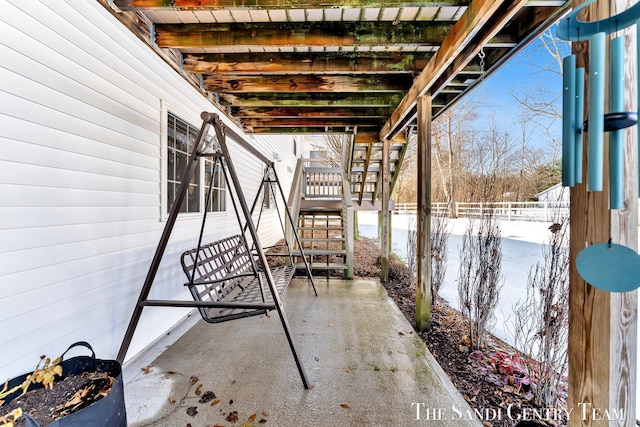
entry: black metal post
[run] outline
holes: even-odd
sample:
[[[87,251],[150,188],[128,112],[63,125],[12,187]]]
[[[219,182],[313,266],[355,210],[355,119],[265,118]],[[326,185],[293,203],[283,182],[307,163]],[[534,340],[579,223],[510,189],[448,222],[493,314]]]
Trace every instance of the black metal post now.
[[[243,212],[251,236],[256,246],[261,263],[265,266],[269,266],[260,242],[257,231],[254,224],[236,172],[230,157],[226,142],[226,128],[217,115],[205,112],[201,115],[204,121],[213,124],[215,129],[222,152],[226,159],[227,167],[230,176]],[[264,267],[264,273],[275,303],[282,325],[305,389],[309,389],[309,383],[303,366],[297,354],[288,321],[282,307],[282,303],[280,298],[272,275],[270,269]],[[235,141],[254,154],[263,161],[268,160],[254,148],[249,145],[239,135],[235,134],[236,138]]]
[[[151,263],[150,267],[130,321],[116,359],[121,363],[123,363],[134,333],[141,316],[143,307],[140,303],[147,299],[150,290],[158,270],[161,261],[180,210],[180,208],[188,189],[189,183],[196,169],[198,159],[198,155],[204,146],[205,140],[211,124],[204,120],[197,138],[195,145],[186,167],[178,193],[173,203],[162,234]]]

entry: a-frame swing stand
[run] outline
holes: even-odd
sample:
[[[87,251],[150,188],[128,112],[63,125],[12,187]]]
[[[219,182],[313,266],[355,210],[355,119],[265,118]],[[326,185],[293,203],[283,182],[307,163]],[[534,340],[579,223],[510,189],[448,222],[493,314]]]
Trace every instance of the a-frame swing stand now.
[[[304,386],[308,389],[309,383],[293,342],[291,331],[280,296],[293,276],[294,265],[270,269],[252,217],[263,190],[268,190],[276,197],[276,188],[285,204],[286,218],[294,231],[295,242],[299,247],[310,283],[316,296],[317,294],[310,268],[304,255],[301,242],[296,231],[294,220],[286,204],[286,199],[272,161],[265,157],[241,136],[225,126],[216,114],[204,112],[201,115],[203,123],[183,175],[182,180],[168,217],[117,357],[117,361],[123,362],[144,307],[149,306],[198,308],[206,322],[215,323],[267,313],[270,309],[277,311]],[[231,198],[241,234],[206,245],[202,243],[208,203],[210,198],[212,185],[210,185],[197,248],[183,254],[182,263],[194,301],[158,300],[149,300],[148,297],[180,209],[186,195],[200,157],[214,158],[214,166],[219,163],[231,191]],[[249,209],[227,146],[227,136],[265,164],[266,168],[261,185],[253,204]],[[220,149],[210,153],[205,152],[209,130],[212,125],[215,131]],[[294,243],[284,240],[291,259]],[[284,233],[284,223],[279,219]]]

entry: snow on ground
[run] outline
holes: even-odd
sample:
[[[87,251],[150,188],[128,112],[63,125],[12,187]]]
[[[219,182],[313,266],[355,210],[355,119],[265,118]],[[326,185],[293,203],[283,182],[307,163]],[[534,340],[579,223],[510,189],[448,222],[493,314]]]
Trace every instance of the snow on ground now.
[[[503,264],[502,269],[504,281],[492,331],[497,336],[513,344],[512,330],[513,306],[526,296],[527,274],[530,268],[542,259],[542,246],[549,241],[551,234],[549,230],[550,222],[516,221],[500,221],[503,239]],[[450,233],[448,247],[447,270],[445,277],[445,283],[439,293],[453,307],[458,308],[457,285],[457,275],[460,263],[458,254],[461,241],[469,220],[465,218],[448,220]],[[402,259],[406,261],[407,255],[406,240],[410,221],[416,221],[412,215],[403,215],[399,214],[392,217],[392,250]],[[377,224],[378,216],[376,212],[358,212],[358,223],[361,236],[377,239]]]

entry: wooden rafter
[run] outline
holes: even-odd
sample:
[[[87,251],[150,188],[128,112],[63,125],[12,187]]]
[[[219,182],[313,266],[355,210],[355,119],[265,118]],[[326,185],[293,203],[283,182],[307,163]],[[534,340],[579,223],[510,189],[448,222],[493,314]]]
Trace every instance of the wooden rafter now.
[[[454,69],[450,71],[449,76],[453,77],[453,72],[460,71],[505,24],[526,4],[527,0],[518,0],[510,2],[503,0],[473,0],[462,17],[454,26],[452,30],[443,41],[440,48],[432,58],[427,66],[416,79],[412,87],[389,120],[381,130],[381,138],[390,138],[403,129],[406,124],[415,117],[418,98],[428,92],[436,93],[443,87],[434,87],[434,84],[454,62],[458,64]]]
[[[150,10],[172,10],[199,11],[204,9],[213,10],[221,10],[239,7],[261,9],[311,9],[327,7],[327,0],[308,0],[292,1],[270,0],[244,0],[240,3],[236,0],[114,0],[115,5],[121,10],[125,11],[145,9]],[[419,1],[406,2],[395,0],[344,0],[332,6],[342,8],[369,8],[392,7],[447,7],[466,6],[470,0],[426,1]]]
[[[305,117],[340,118],[363,118],[367,117],[382,118],[387,118],[392,111],[391,107],[385,108],[379,107],[375,108],[364,106],[366,107],[336,107],[332,108],[320,107],[258,107],[254,108],[242,107],[231,107],[231,113],[234,117],[245,118],[301,118]]]
[[[222,73],[239,74],[262,74],[269,73],[280,74],[319,73],[323,74],[352,73],[362,73],[421,72],[424,68],[433,54],[432,52],[420,52],[409,54],[394,53],[348,52],[327,52],[309,53],[250,53],[222,54],[216,53],[194,54],[187,54],[183,56],[184,71],[200,74]]]
[[[213,92],[239,93],[246,92],[303,92],[307,93],[320,92],[356,92],[360,91],[375,92],[404,92],[411,86],[412,76],[405,74],[384,74],[382,75],[362,75],[356,76],[334,75],[309,75],[287,76],[208,76],[204,78],[204,86],[206,90]]]
[[[354,118],[350,117],[340,118],[322,118],[315,117],[311,118],[297,118],[293,119],[289,118],[245,118],[241,120],[242,124],[247,127],[253,129],[261,127],[267,127],[271,128],[280,127],[297,127],[301,126],[316,127],[331,127],[372,126],[383,125],[385,118]]]
[[[390,46],[396,44],[423,46],[439,46],[452,29],[453,25],[448,22],[386,22],[352,21],[350,22],[290,22],[268,23],[218,24],[160,24],[155,27],[156,43],[162,48],[196,48],[230,46],[284,46],[288,47],[305,46]]]
[[[275,93],[260,93],[252,92],[250,93],[219,93],[219,100],[220,104],[226,106],[242,106],[251,108],[258,107],[319,107],[374,107],[396,106],[401,100],[403,96],[401,92],[388,92],[366,93],[358,92],[352,93],[348,92],[310,93],[283,92]]]

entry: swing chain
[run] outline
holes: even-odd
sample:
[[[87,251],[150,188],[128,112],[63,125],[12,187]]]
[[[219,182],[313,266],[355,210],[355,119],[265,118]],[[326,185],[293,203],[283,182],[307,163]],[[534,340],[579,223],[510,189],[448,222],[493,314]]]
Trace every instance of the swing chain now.
[[[484,48],[482,48],[478,54],[478,56],[480,60],[480,80],[483,80],[485,75],[485,57],[486,55],[484,51]]]

